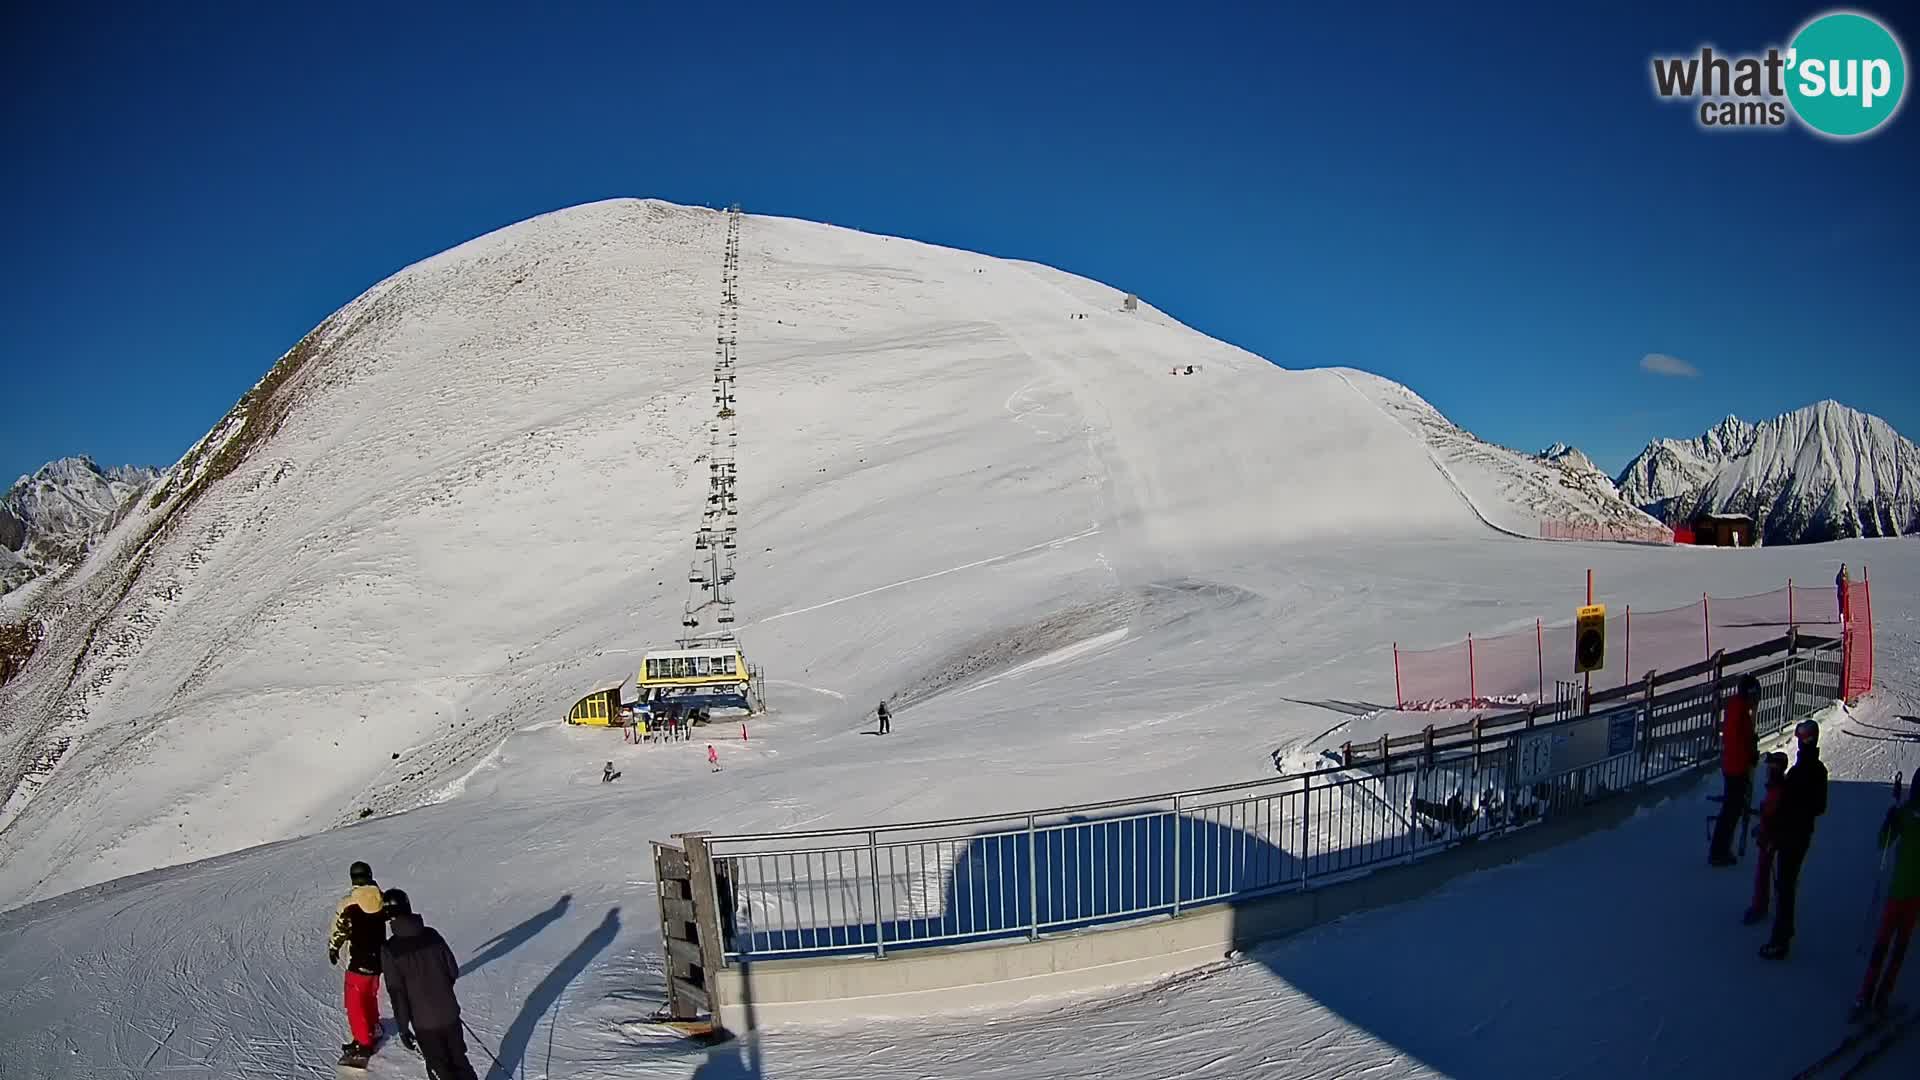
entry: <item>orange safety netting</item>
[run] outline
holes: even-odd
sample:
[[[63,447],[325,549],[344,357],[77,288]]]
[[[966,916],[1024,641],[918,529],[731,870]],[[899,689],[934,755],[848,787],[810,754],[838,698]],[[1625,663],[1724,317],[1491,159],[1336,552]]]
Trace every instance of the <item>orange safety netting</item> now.
[[[1678,669],[1785,636],[1790,627],[1819,636],[1832,637],[1844,629],[1845,694],[1850,700],[1871,690],[1873,650],[1869,585],[1862,580],[1848,585],[1844,627],[1839,589],[1793,585],[1760,595],[1720,598],[1708,596],[1685,606],[1655,611],[1635,611],[1629,605],[1608,611],[1604,667],[1592,673],[1592,685],[1602,687],[1633,683],[1653,671]],[[1397,706],[1403,709],[1469,708],[1555,699],[1556,684],[1585,681],[1574,669],[1574,626],[1537,624],[1519,633],[1479,636],[1435,649],[1411,650],[1394,647]]]
[[[1541,539],[1571,541],[1594,541],[1640,543],[1669,545],[1676,542],[1676,534],[1672,528],[1655,524],[1604,523],[1547,520],[1539,522],[1539,535]]]

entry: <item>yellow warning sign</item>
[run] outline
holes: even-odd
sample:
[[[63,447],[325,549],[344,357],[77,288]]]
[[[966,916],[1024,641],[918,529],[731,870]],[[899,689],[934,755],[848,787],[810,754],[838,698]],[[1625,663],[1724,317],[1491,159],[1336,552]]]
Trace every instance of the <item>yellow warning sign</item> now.
[[[1575,671],[1585,673],[1604,669],[1605,662],[1606,607],[1602,604],[1581,606],[1577,611]]]

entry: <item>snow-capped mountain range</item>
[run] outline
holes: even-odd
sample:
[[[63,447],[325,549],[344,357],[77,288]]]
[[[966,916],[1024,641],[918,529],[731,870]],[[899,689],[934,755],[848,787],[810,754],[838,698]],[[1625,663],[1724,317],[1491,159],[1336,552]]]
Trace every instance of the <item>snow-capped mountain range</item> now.
[[[53,461],[30,475],[21,477],[0,500],[0,594],[34,577],[70,566],[82,557],[95,537],[111,526],[127,505],[160,474],[155,468],[128,465],[104,470],[88,456],[74,456]]]
[[[1622,497],[1671,523],[1683,522],[1701,511],[1750,515],[1764,544],[1817,542],[1845,538],[1907,535],[1920,530],[1920,448],[1879,418],[1827,399],[1755,425],[1730,416],[1693,440],[1660,439],[1652,443],[1624,469],[1617,483]]]

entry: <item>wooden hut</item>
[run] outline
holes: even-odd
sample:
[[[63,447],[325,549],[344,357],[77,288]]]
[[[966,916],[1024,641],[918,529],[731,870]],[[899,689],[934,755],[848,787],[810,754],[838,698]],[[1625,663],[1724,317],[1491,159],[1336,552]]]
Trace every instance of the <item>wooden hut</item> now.
[[[1691,521],[1692,543],[1704,546],[1738,547],[1754,545],[1756,539],[1755,521],[1749,515],[1701,513]]]

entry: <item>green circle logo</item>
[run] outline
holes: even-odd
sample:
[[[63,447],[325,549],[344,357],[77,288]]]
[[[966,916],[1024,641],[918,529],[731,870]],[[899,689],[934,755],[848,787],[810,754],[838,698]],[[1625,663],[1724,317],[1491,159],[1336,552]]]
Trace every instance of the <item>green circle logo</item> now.
[[[1797,116],[1818,133],[1837,138],[1852,138],[1870,133],[1895,115],[1902,101],[1905,84],[1905,60],[1901,46],[1888,29],[1871,17],[1852,12],[1834,12],[1814,18],[1793,38],[1788,53],[1789,79],[1786,93]]]

